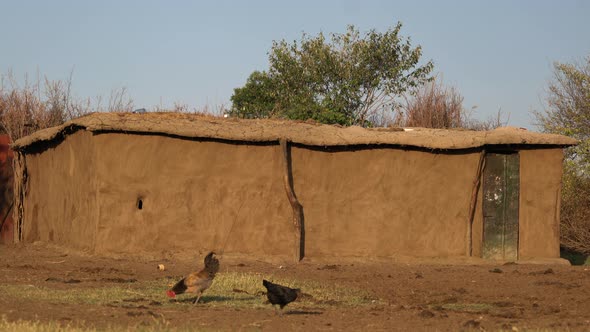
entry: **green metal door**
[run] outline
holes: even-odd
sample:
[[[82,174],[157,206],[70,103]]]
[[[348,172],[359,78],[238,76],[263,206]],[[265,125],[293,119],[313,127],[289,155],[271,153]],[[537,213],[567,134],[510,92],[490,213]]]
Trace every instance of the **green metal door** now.
[[[486,153],[483,186],[483,213],[484,217],[483,238],[483,257],[488,259],[507,260],[517,260],[518,256],[519,183],[519,153]]]

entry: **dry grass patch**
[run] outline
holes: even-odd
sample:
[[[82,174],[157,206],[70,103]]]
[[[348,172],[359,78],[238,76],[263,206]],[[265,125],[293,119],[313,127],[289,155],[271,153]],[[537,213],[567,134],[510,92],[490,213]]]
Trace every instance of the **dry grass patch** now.
[[[191,294],[181,295],[171,300],[166,297],[165,292],[177,279],[164,278],[151,281],[111,285],[92,288],[85,287],[82,283],[72,285],[66,290],[34,285],[0,285],[0,296],[10,298],[29,299],[33,301],[41,301],[53,303],[80,304],[111,305],[147,304],[167,306],[192,306],[192,300],[196,297]],[[220,273],[216,278],[211,288],[204,293],[199,304],[215,307],[252,308],[259,308],[268,307],[266,300],[266,291],[262,284],[263,275],[252,273],[232,273]],[[354,306],[375,304],[380,303],[379,299],[364,290],[319,282],[282,279],[271,280],[293,288],[300,288],[304,294],[295,302],[288,306],[293,308],[302,307]]]
[[[138,325],[136,326],[110,326],[105,329],[97,329],[92,327],[76,326],[69,324],[64,324],[54,321],[47,322],[35,321],[23,321],[25,320],[11,321],[7,320],[5,316],[0,319],[0,331],[7,332],[94,332],[101,331],[124,332],[136,331],[141,332],[178,332],[201,331],[215,331],[212,329],[195,328],[194,326],[184,328],[170,327],[165,323],[161,323],[151,326]]]

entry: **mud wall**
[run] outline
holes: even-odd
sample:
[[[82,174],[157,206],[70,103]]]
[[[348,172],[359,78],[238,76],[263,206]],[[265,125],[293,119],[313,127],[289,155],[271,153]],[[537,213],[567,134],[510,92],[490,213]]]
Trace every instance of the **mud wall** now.
[[[472,182],[475,177],[480,153],[437,153],[389,148],[366,149],[353,151],[325,152],[295,147],[292,151],[294,187],[304,209],[306,236],[306,252],[308,256],[390,256],[397,255],[422,256],[465,256],[467,224]]]
[[[98,160],[96,170],[99,198],[98,230],[96,248],[97,252],[142,252],[147,250],[157,252],[197,250],[212,250],[258,255],[293,256],[293,236],[291,222],[291,209],[287,200],[282,180],[280,152],[278,145],[253,145],[191,140],[149,135],[143,136],[110,133],[95,135],[94,140]],[[142,199],[142,209],[138,208],[138,199]]]
[[[79,131],[67,137],[63,141],[40,152],[31,152],[26,154],[26,169],[27,179],[25,193],[22,239],[26,242],[41,241],[54,242],[71,246],[82,249],[93,249],[96,230],[96,214],[98,210],[96,191],[96,184],[95,168],[96,162],[91,132]]]
[[[560,256],[559,241],[559,232],[561,189],[563,150],[559,148],[555,149],[535,150],[520,150],[520,197],[519,210],[520,214],[519,223],[519,258],[556,258]]]
[[[282,179],[282,153],[278,144],[251,144],[177,138],[161,135],[132,135],[121,133],[94,133],[79,131],[39,153],[26,153],[27,192],[24,204],[23,240],[30,242],[39,240],[92,249],[99,253],[157,253],[213,250],[250,255],[293,257],[295,249],[291,210]],[[290,150],[294,190],[304,210],[306,257],[358,256],[389,257],[399,255],[425,257],[466,256],[468,215],[473,183],[481,153],[474,150],[439,153],[425,150],[394,148],[346,149],[324,149],[293,145]],[[520,258],[559,256],[559,197],[562,149],[521,150],[520,239]],[[482,219],[480,186],[473,226],[473,256],[481,255]]]

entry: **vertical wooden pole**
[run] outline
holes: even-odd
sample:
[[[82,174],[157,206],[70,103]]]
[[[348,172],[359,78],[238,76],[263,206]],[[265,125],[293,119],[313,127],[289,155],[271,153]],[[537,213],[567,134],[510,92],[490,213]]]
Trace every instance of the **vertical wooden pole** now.
[[[483,149],[480,154],[479,159],[476,175],[473,181],[470,204],[469,209],[467,229],[467,244],[466,255],[471,258],[473,251],[473,243],[472,232],[474,217],[476,206],[478,193],[479,191],[482,173],[485,165],[485,149]]]
[[[25,154],[18,151],[16,151],[13,161],[14,173],[14,203],[13,210],[14,232],[14,243],[18,243],[22,241],[23,236],[22,232],[24,213],[24,201],[26,193],[27,181],[28,180],[27,175],[26,159]]]
[[[283,181],[288,198],[293,211],[293,222],[295,238],[295,260],[298,262],[302,260],[304,256],[305,241],[305,237],[303,213],[303,208],[297,199],[293,188],[293,184],[291,162],[289,145],[286,139],[282,138],[279,141],[282,153],[283,175]]]

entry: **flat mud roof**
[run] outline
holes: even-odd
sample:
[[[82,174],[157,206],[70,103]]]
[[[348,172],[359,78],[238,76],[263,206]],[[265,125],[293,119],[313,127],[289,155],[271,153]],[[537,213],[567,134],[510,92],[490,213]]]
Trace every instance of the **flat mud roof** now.
[[[569,146],[577,144],[577,140],[561,135],[539,133],[513,127],[503,127],[488,131],[476,131],[460,129],[392,128],[364,128],[356,126],[347,127],[319,124],[309,121],[295,121],[285,120],[225,118],[184,113],[164,113],[149,112],[140,114],[132,113],[93,113],[67,122],[60,126],[44,129],[16,141],[11,147],[16,150],[23,150],[28,146],[36,143],[58,139],[76,130],[82,129],[93,132],[116,132],[144,134],[162,134],[180,137],[216,139],[249,142],[270,142],[285,139],[292,142],[312,146],[387,145],[394,145],[434,149],[443,149],[447,150],[477,148],[486,145],[506,145]]]

